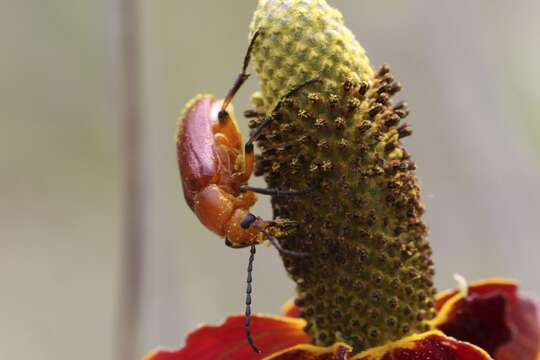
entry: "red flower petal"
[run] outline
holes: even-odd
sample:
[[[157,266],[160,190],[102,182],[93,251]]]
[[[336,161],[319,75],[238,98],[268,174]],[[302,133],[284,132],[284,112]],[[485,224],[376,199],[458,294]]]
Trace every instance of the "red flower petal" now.
[[[511,296],[516,296],[517,286],[516,282],[512,280],[506,279],[492,278],[494,279],[486,279],[469,284],[468,290],[468,294],[483,295],[491,294],[495,292],[502,292]],[[444,304],[454,296],[459,293],[459,289],[452,289],[441,292],[437,295],[435,306],[436,310],[439,312]]]
[[[481,349],[473,345],[455,340],[446,336],[442,333],[438,331],[431,331],[418,335],[411,336],[401,340],[368,350],[354,356],[352,355],[350,347],[344,344],[339,343],[335,344],[331,347],[319,347],[305,344],[296,346],[273,355],[264,360],[429,360],[489,360],[491,359],[487,353]]]
[[[508,315],[513,334],[512,341],[503,346],[497,351],[496,360],[527,360],[531,359],[540,360],[540,321],[538,317],[538,308],[536,302],[525,298],[518,298],[516,302],[510,307]]]
[[[470,286],[466,297],[462,297],[457,290],[445,292],[439,295],[436,302],[436,308],[441,311],[433,322],[433,326],[447,334],[461,340],[470,342],[483,348],[498,360],[540,360],[540,323],[537,307],[534,302],[519,295],[517,284],[511,281],[498,279],[492,279],[474,283]]]
[[[507,298],[500,293],[491,293],[493,294],[481,295],[470,294],[466,297],[457,299],[449,310],[448,317],[445,321],[435,327],[448,335],[474,344],[482,348],[492,355],[494,355],[499,347],[508,342],[511,338],[511,331],[508,325],[506,317],[506,312],[508,305]]]
[[[458,341],[448,337],[437,331],[433,331],[419,335],[414,335],[394,343],[389,344],[381,347],[368,350],[355,356],[350,360],[418,360],[422,359],[437,360],[487,360],[491,359],[485,351],[470,344]]]
[[[337,343],[330,347],[320,347],[308,344],[298,345],[289,349],[288,349],[264,359],[265,360],[347,360],[351,359],[351,347],[341,343]]]
[[[281,308],[281,312],[284,316],[296,318],[300,318],[300,313],[301,309],[295,304],[295,300],[296,299],[292,298],[286,302]]]
[[[305,321],[301,319],[296,319],[273,316],[253,315],[251,328],[255,344],[262,350],[262,354],[257,354],[250,348],[245,337],[244,316],[230,316],[222,325],[214,326],[202,326],[188,336],[185,347],[175,351],[159,351],[148,354],[144,360],[230,360],[251,360],[259,359],[295,345],[310,342],[310,338],[303,332]]]

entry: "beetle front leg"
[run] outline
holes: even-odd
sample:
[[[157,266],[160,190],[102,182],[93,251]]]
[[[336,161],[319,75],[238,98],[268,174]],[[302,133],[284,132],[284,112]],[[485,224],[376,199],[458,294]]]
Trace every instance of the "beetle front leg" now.
[[[240,185],[240,192],[245,192],[249,191],[260,194],[265,195],[280,197],[289,196],[295,196],[304,195],[310,192],[312,189],[296,191],[293,190],[291,191],[276,189],[263,188],[253,187],[246,185]]]
[[[296,94],[302,89],[307,86],[321,81],[320,77],[316,77],[316,78],[306,81],[294,87],[285,94],[276,104],[270,113],[262,119],[261,123],[252,131],[250,137],[246,143],[245,148],[251,147],[253,142],[257,140],[258,137],[261,133],[274,119],[274,114],[278,113],[282,106],[285,101],[292,96]]]
[[[253,226],[263,234],[280,253],[290,256],[299,257],[308,255],[307,253],[294,251],[290,250],[284,249],[276,238],[265,229],[267,224],[264,220],[250,213],[241,221],[241,227],[247,230],[251,226]]]
[[[278,113],[286,99],[294,95],[303,88],[311,84],[322,81],[319,77],[312,79],[307,81],[293,88],[279,100],[270,113],[270,114],[264,117],[261,122],[252,132],[248,140],[244,146],[244,161],[245,163],[243,176],[245,180],[249,179],[252,173],[254,165],[254,143],[262,132],[274,119],[274,114]]]

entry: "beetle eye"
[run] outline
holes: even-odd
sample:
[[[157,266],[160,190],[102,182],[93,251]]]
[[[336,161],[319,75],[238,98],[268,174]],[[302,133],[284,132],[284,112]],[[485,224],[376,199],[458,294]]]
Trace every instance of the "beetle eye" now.
[[[220,123],[224,123],[226,119],[230,116],[229,115],[227,111],[228,110],[222,109],[224,110],[220,110],[218,114],[218,119]]]
[[[240,224],[243,229],[247,229],[254,223],[257,218],[252,214],[248,214],[241,222],[241,224]]]

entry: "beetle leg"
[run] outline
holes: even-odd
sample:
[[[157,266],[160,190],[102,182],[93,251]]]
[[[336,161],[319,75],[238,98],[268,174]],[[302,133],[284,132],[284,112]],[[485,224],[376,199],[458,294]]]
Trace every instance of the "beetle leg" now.
[[[260,194],[274,196],[278,197],[285,196],[291,196],[304,195],[310,192],[312,190],[310,189],[306,190],[294,191],[289,191],[277,189],[273,189],[253,187],[246,185],[241,185],[240,187],[240,191],[243,192],[249,191]]]
[[[228,113],[226,109],[234,97],[237,92],[244,83],[249,77],[250,75],[246,72],[251,58],[251,53],[257,38],[261,34],[261,30],[257,30],[254,34],[251,40],[246,53],[241,73],[236,77],[233,87],[229,90],[220,110],[218,116],[219,121],[223,124],[225,122],[229,119]]]
[[[290,256],[299,257],[308,255],[307,253],[288,250],[283,248],[277,239],[267,231],[265,229],[260,223],[266,223],[265,221],[250,213],[242,220],[241,225],[242,228],[247,229],[252,225],[263,234],[280,253]]]
[[[250,136],[250,137],[244,146],[244,154],[245,160],[244,175],[244,179],[248,179],[251,175],[253,170],[254,164],[254,152],[253,143],[258,137],[265,128],[272,122],[274,118],[274,114],[278,112],[283,104],[285,100],[294,95],[304,87],[322,80],[318,77],[307,81],[293,88],[279,100],[272,110],[253,131]]]
[[[307,86],[321,81],[322,80],[318,77],[307,81],[293,88],[282,97],[280,99],[269,114],[263,118],[262,122],[254,129],[245,145],[245,151],[248,151],[251,146],[252,149],[252,143],[257,139],[260,134],[273,120],[275,115],[281,108],[286,100],[297,93],[302,89]]]
[[[292,96],[297,94],[300,90],[309,85],[319,82],[321,82],[321,78],[320,77],[316,77],[314,78],[306,81],[294,87],[280,99],[273,109],[272,113],[277,112],[281,107],[286,99],[290,98]]]
[[[267,224],[270,225],[274,226],[279,225],[295,225],[298,223],[295,221],[290,219],[284,218],[276,218],[276,219],[269,221],[267,221]]]
[[[273,119],[273,117],[272,116],[268,116],[263,119],[263,120],[252,132],[249,138],[244,147],[244,152],[248,151],[253,148],[253,143],[258,137],[264,128],[265,128],[270,124]]]
[[[280,245],[277,239],[263,228],[257,224],[255,224],[255,227],[262,232],[277,250],[281,253],[289,256],[298,257],[307,256],[308,254],[309,253],[293,251],[285,249]]]
[[[244,147],[244,170],[243,177],[244,181],[247,181],[250,177],[252,173],[254,168],[255,158],[253,143],[247,143]]]

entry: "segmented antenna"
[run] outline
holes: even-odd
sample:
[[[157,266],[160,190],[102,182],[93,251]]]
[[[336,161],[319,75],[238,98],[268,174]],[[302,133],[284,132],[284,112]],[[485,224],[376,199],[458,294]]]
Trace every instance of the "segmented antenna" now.
[[[246,306],[245,311],[245,332],[247,340],[252,349],[257,353],[261,353],[261,350],[257,348],[252,337],[251,332],[251,310],[252,276],[253,264],[256,251],[255,245],[251,245],[250,251],[250,255],[248,263],[247,272],[247,279],[246,298],[245,302]]]

